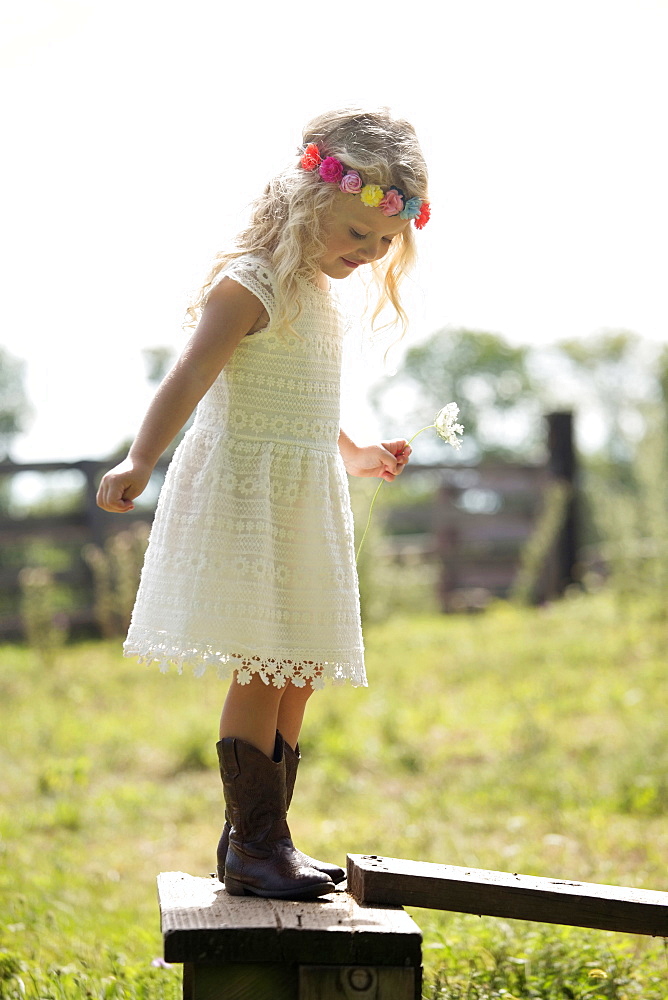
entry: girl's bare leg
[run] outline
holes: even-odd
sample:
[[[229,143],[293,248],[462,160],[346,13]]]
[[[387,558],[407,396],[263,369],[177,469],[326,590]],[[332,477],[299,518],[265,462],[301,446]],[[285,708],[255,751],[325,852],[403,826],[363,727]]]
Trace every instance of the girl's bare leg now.
[[[323,868],[293,847],[285,821],[288,790],[288,758],[284,755],[281,761],[273,760],[279,716],[288,729],[288,738],[296,741],[311,687],[306,691],[294,688],[292,684],[279,688],[264,682],[255,674],[248,685],[240,685],[235,677],[228,691],[220,720],[220,740],[238,739],[231,756],[229,742],[219,744],[219,757],[226,802],[225,822],[217,850],[217,876],[224,881],[227,892],[233,895],[252,894],[286,896],[289,890],[292,898],[313,898],[331,890],[345,875],[336,865]],[[267,855],[259,858],[251,845],[263,844]],[[293,766],[290,792],[291,796],[296,770]],[[294,753],[290,759],[296,766],[297,760]],[[279,707],[286,701],[282,714]]]
[[[220,726],[220,739],[231,737],[237,738],[251,744],[263,752],[269,758],[273,757],[279,713],[279,705],[285,692],[285,688],[278,688],[271,684],[265,684],[258,675],[253,675],[249,684],[241,685],[234,679],[230,685],[221,715]]]
[[[270,684],[264,684],[258,675],[253,675],[249,684],[241,685],[235,680],[231,683],[222,711],[220,723],[220,738],[235,737],[255,746],[269,757],[273,755],[276,729],[280,731],[287,743],[294,749],[297,744],[307,702],[314,690],[309,683],[300,688],[289,682],[282,689]]]
[[[294,749],[297,744],[307,702],[314,691],[310,683],[300,688],[288,681],[279,705],[277,723],[277,727],[286,742]]]

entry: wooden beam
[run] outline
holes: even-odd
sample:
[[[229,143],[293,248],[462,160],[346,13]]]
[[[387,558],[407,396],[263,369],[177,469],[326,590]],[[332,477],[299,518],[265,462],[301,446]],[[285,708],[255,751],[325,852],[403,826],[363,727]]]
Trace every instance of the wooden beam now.
[[[377,905],[406,905],[631,933],[668,937],[668,892],[645,890],[547,878],[365,855],[348,855],[348,890],[359,903]]]
[[[165,960],[169,962],[213,963],[310,963],[339,965],[404,966],[420,969],[421,963],[421,932],[411,918],[400,908],[361,907],[347,893],[337,892],[314,901],[305,902],[229,896],[218,879],[195,877],[178,871],[159,874],[158,887]]]

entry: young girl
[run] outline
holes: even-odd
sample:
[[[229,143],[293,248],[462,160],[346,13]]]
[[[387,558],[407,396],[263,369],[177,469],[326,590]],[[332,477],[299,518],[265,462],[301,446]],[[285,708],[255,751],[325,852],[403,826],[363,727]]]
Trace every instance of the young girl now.
[[[321,115],[304,128],[302,149],[254,204],[251,220],[232,248],[220,255],[191,312],[199,321],[189,344],[158,390],[126,459],[102,478],[97,503],[108,512],[127,512],[146,486],[157,460],[197,406],[195,421],[175,453],[160,496],[125,651],[162,667],[191,665],[197,675],[213,664],[223,677],[233,676],[221,715],[218,750],[227,816],[218,848],[218,874],[230,894],[307,899],[332,891],[345,875],[337,866],[314,860],[294,848],[286,820],[299,760],[298,737],[308,697],[328,679],[366,686],[351,512],[346,474],[395,479],[410,457],[405,439],[357,446],[339,426],[339,391],[343,328],[330,288],[330,279],[344,279],[361,267],[372,267],[380,292],[377,314],[388,303],[405,323],[398,293],[399,282],[414,258],[414,232],[429,220],[426,167],[412,126],[387,112],[349,109]]]

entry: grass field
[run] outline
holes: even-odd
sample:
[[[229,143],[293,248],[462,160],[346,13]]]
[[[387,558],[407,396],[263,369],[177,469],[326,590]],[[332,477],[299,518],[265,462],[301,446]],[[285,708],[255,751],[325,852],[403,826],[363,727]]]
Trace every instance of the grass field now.
[[[295,839],[307,852],[343,863],[347,852],[376,854],[664,890],[668,852],[668,742],[666,738],[666,671],[668,632],[665,620],[600,593],[529,611],[499,605],[482,616],[397,618],[367,628],[369,689],[332,688],[313,698],[302,741],[303,762],[290,820]],[[0,694],[2,809],[0,820],[0,997],[178,997],[181,969],[151,966],[161,953],[154,877],[163,869],[208,874],[223,813],[215,756],[215,731],[225,687],[216,677],[165,676],[121,658],[118,643],[100,642],[66,647],[49,668],[27,647],[0,648]],[[668,956],[661,940],[417,910],[412,912],[425,935],[425,997],[441,1000],[602,998],[664,1000],[668,995]]]

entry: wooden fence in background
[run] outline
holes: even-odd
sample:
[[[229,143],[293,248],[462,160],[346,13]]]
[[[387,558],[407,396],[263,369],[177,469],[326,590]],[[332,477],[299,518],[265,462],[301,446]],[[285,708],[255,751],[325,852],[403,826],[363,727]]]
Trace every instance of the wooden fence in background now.
[[[484,606],[491,597],[508,597],[524,576],[527,601],[538,603],[559,596],[577,577],[577,473],[572,414],[559,412],[546,416],[546,461],[542,465],[486,462],[474,467],[431,467],[407,466],[404,475],[428,476],[437,483],[434,503],[417,503],[392,509],[386,519],[387,534],[382,547],[386,559],[398,566],[410,562],[435,567],[441,607],[444,611],[475,610]]]
[[[93,545],[103,549],[111,537],[134,526],[151,522],[155,505],[146,505],[127,514],[115,516],[102,511],[94,501],[101,476],[110,466],[110,461],[83,460],[75,462],[0,463],[0,496],[3,500],[0,515],[0,638],[11,639],[21,636],[23,631],[20,610],[20,573],[23,568],[43,566],[51,571],[55,583],[64,596],[64,616],[71,632],[98,632],[95,610],[93,573],[85,556],[86,546]],[[67,472],[67,486],[63,494],[49,495],[49,491],[33,505],[11,502],[10,487],[15,478],[28,473],[35,474],[46,482]],[[156,495],[167,464],[159,464],[152,485]]]
[[[435,477],[439,483],[434,502],[394,509],[388,518],[388,532],[382,547],[398,571],[408,560],[437,565],[442,609],[448,611],[477,607],[490,595],[507,596],[516,581],[527,545],[539,526],[550,484],[565,483],[569,494],[557,526],[540,557],[540,570],[532,584],[531,598],[537,602],[560,594],[573,580],[576,561],[576,510],[573,486],[576,476],[571,413],[558,413],[547,416],[547,462],[543,465],[486,463],[475,467],[407,467],[407,473]],[[20,474],[35,473],[44,478],[65,472],[79,475],[81,488],[71,508],[59,513],[40,503],[21,516],[0,512],[0,637],[8,639],[22,635],[19,607],[19,573],[26,566],[46,566],[69,599],[65,613],[71,631],[96,630],[92,569],[83,554],[90,543],[103,549],[113,535],[153,519],[153,503],[125,515],[112,516],[96,507],[95,497],[100,477],[109,466],[109,461],[85,461],[70,463],[0,463],[0,496],[7,498],[7,484]],[[152,491],[155,496],[166,466],[157,467]]]

